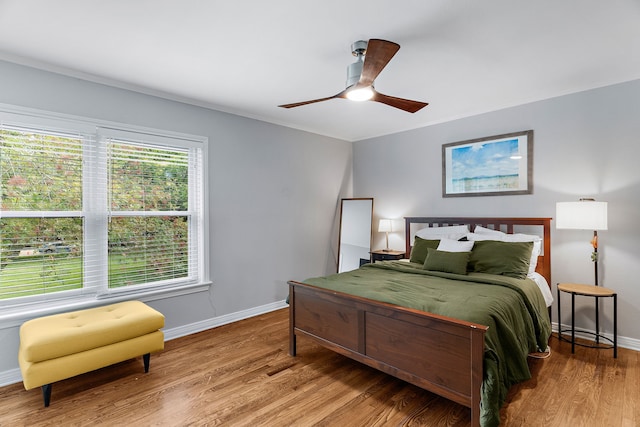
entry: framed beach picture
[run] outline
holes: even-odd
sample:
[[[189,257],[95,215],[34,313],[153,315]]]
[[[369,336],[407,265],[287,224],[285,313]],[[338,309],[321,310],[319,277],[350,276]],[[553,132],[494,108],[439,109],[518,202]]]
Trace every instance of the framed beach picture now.
[[[442,150],[443,197],[506,195],[529,194],[533,192],[532,168],[533,158],[533,130],[517,132],[470,140],[444,144]]]

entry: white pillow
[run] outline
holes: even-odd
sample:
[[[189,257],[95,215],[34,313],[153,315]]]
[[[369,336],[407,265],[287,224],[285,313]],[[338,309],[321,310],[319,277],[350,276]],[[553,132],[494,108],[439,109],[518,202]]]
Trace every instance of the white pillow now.
[[[459,241],[445,238],[440,240],[437,250],[441,251],[450,252],[467,252],[471,251],[472,247],[473,247],[474,243],[473,241]]]
[[[415,236],[428,240],[439,240],[445,238],[455,240],[457,240],[463,237],[468,233],[469,233],[469,229],[467,225],[462,225],[458,226],[430,227],[426,227],[417,231],[415,234]]]
[[[516,233],[518,234],[504,234],[505,238],[504,241],[517,242],[541,242],[542,238],[536,235],[531,235]]]
[[[498,230],[495,230],[483,227],[479,225],[475,227],[474,232],[474,233],[488,235],[504,235],[507,234],[503,232]]]
[[[503,241],[503,236],[498,235],[472,233],[468,233],[466,236],[468,241],[481,241],[488,240],[499,241]]]

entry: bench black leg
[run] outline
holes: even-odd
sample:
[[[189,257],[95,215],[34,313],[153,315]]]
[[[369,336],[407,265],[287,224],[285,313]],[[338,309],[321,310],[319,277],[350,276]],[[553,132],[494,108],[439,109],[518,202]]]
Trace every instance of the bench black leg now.
[[[44,406],[49,408],[51,395],[52,388],[52,384],[48,384],[41,386],[44,402]]]
[[[50,401],[52,388],[52,384],[47,384],[42,386],[41,386],[45,408],[50,406]],[[148,353],[143,355],[143,358],[145,373],[148,373],[149,369],[150,361],[150,353]]]
[[[143,355],[143,359],[144,365],[145,373],[148,373],[149,371],[150,357],[150,353],[148,353]]]

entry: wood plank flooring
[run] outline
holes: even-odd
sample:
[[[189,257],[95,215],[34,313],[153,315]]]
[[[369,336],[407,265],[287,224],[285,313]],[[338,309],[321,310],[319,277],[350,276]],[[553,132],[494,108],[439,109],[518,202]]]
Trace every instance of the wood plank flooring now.
[[[467,426],[470,414],[468,409],[325,349],[304,338],[298,338],[298,357],[288,356],[288,311],[284,309],[167,342],[164,352],[152,355],[150,372],[144,375],[141,357],[54,384],[51,407],[44,409],[40,389],[25,391],[21,383],[0,388],[0,426],[363,426]],[[533,379],[513,387],[501,412],[502,426],[598,426],[627,427],[640,425],[640,353],[621,348],[617,359],[612,359],[612,352],[578,347],[574,356],[570,352],[570,345],[552,337],[552,356],[547,359],[530,359]]]

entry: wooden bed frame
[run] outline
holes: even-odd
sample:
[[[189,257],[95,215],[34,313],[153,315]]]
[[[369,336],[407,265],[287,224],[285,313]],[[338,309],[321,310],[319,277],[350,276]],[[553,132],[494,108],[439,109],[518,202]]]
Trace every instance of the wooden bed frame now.
[[[327,348],[470,408],[472,426],[480,426],[480,392],[483,378],[484,336],[488,327],[478,324],[316,287],[296,281],[289,281],[290,337],[290,355],[296,356],[296,336],[306,336]],[[550,283],[550,218],[485,218],[463,217],[406,217],[405,222],[406,252],[405,257],[409,257],[416,227],[437,227],[468,224],[472,232],[477,224],[509,233],[518,232],[540,235],[542,230],[543,248],[536,270]],[[519,226],[529,227],[522,231],[518,230]],[[539,228],[531,233],[531,226]]]

